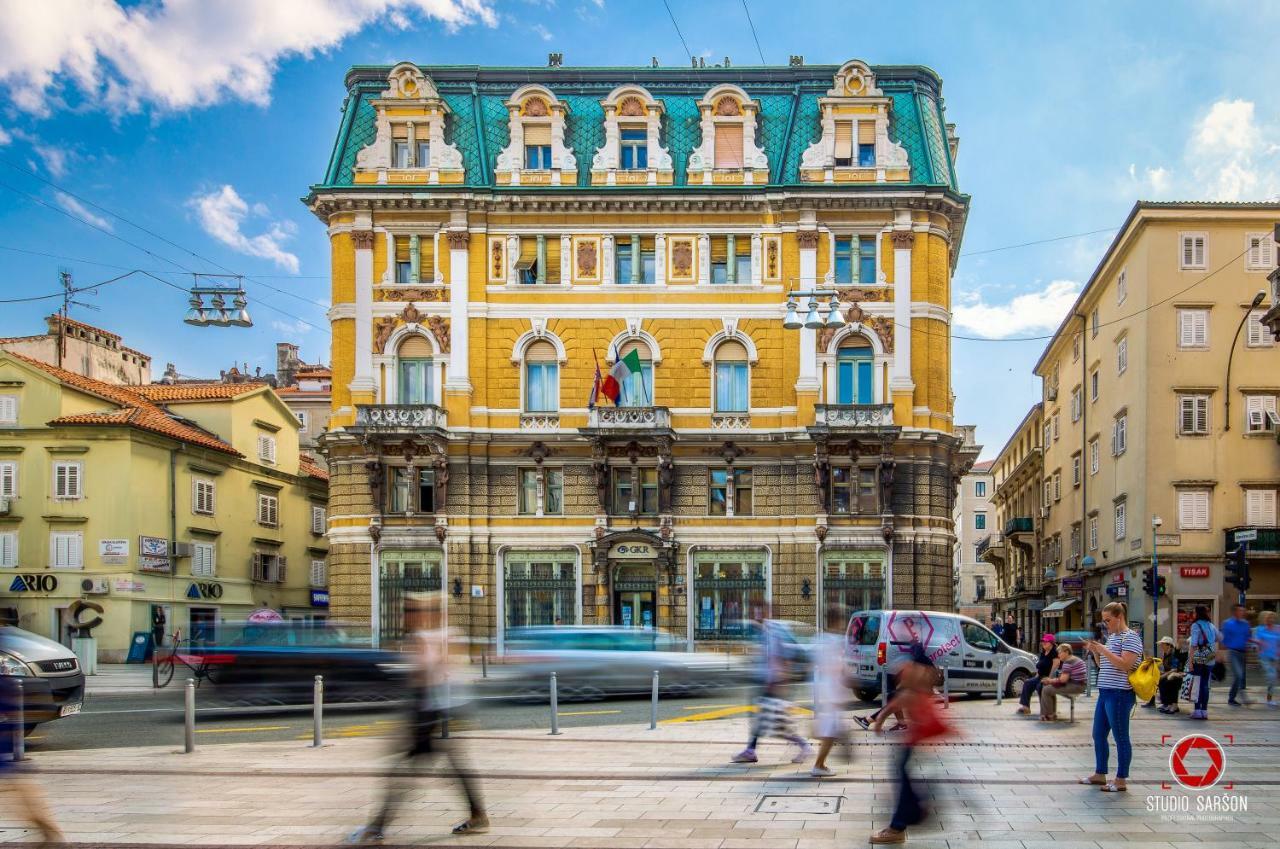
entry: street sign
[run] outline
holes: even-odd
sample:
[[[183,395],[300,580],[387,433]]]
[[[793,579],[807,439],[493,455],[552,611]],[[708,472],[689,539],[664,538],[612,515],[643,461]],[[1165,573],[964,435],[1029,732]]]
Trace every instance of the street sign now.
[[[163,538],[139,536],[139,554],[144,557],[162,558],[167,558],[169,553],[168,548],[168,540]]]
[[[1256,528],[1238,530],[1233,532],[1233,539],[1236,544],[1256,541],[1258,533]]]

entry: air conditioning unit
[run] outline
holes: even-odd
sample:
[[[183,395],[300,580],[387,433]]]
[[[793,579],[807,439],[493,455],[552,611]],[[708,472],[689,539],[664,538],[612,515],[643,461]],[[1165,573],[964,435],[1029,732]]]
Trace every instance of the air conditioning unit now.
[[[109,580],[106,578],[83,578],[80,587],[82,593],[91,594],[105,594],[109,592]]]
[[[1050,507],[1046,505],[1041,507],[1041,518],[1045,519],[1049,518],[1050,514]]]
[[[173,557],[178,558],[191,557],[193,554],[193,544],[185,542],[175,542],[173,549]]]
[[[11,499],[7,497],[0,497],[0,515],[7,515],[10,513],[12,504]]]

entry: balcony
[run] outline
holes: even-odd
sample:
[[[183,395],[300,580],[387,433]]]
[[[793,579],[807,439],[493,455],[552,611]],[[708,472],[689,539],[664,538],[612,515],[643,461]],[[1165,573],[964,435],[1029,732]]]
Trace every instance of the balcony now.
[[[447,427],[445,409],[435,405],[357,405],[355,427],[376,432],[414,432],[428,430],[444,431]]]
[[[976,559],[989,563],[996,564],[1003,563],[1005,556],[1003,535],[997,533],[992,533],[987,536],[976,545]]]
[[[1225,529],[1225,551],[1231,551],[1236,547],[1235,534],[1240,531],[1256,531],[1257,538],[1247,542],[1249,556],[1260,555],[1280,555],[1280,527],[1268,526],[1239,526]]]
[[[815,408],[815,428],[840,429],[884,428],[893,426],[893,406],[889,404],[817,404]]]
[[[1010,537],[1022,534],[1030,534],[1034,533],[1034,522],[1033,518],[1027,517],[1015,517],[1006,521],[1004,528],[1004,535]]]
[[[536,432],[545,433],[558,431],[560,426],[560,417],[558,413],[535,412],[526,412],[521,414],[520,421],[520,430],[526,432]]]
[[[665,407],[646,406],[644,407],[595,407],[589,411],[588,427],[593,429],[608,430],[639,430],[668,429],[672,426],[669,409]]]

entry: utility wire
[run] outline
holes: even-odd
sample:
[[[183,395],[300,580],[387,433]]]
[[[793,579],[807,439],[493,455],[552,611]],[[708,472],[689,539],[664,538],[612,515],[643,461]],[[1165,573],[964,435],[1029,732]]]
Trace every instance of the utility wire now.
[[[759,54],[762,66],[767,64],[749,10],[747,0],[742,0],[742,4],[750,27],[751,32]]]
[[[5,299],[0,299],[0,303],[20,303],[59,298],[84,292],[94,290],[137,274],[146,273],[136,269],[113,278],[89,285],[49,294],[21,298]]]
[[[993,248],[974,251],[962,252],[959,257],[980,255],[1066,240],[1115,231],[1119,228],[1111,227],[1091,231],[1047,238]]]
[[[684,38],[676,21],[675,17],[667,0],[662,0],[665,6],[678,37],[691,61],[695,59]]]
[[[98,261],[90,259],[27,249],[6,245],[0,245],[0,250],[78,263],[122,270],[132,270],[127,266]],[[328,275],[256,275],[254,276],[280,279],[329,279]],[[175,274],[187,272],[177,272],[154,269],[146,269],[152,273],[159,274]],[[328,307],[327,305],[319,302],[313,302],[320,306]]]

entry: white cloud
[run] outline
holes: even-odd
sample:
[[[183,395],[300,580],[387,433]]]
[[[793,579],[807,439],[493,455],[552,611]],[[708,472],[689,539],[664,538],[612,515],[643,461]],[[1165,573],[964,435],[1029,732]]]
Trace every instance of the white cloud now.
[[[0,127],[0,146],[4,146],[8,144],[12,141],[12,136],[2,127]]]
[[[310,332],[313,328],[308,324],[300,320],[292,322],[280,320],[272,320],[271,327],[286,337],[286,342],[290,338],[306,334]]]
[[[55,198],[59,206],[79,218],[107,231],[113,231],[113,226],[109,220],[93,212],[75,198],[58,190],[55,194]]]
[[[33,143],[32,148],[50,174],[57,179],[67,175],[70,156],[66,150],[55,146],[38,143]]]
[[[1079,282],[1069,280],[1054,280],[1039,291],[1018,294],[1005,304],[988,303],[978,294],[957,295],[957,304],[954,309],[953,320],[957,327],[986,338],[1003,338],[1052,331],[1057,328],[1072,306],[1081,289]]]
[[[1155,199],[1172,199],[1226,201],[1260,200],[1277,195],[1280,190],[1280,128],[1258,124],[1254,102],[1239,99],[1227,100],[1215,101],[1190,129],[1181,167],[1167,168],[1163,166],[1144,167],[1140,176],[1136,165],[1131,165],[1129,171],[1130,181],[1144,194]]]
[[[531,28],[543,41],[551,41],[553,37],[552,33],[543,25],[539,23],[534,23]]]
[[[281,243],[292,237],[295,226],[287,220],[269,222],[265,232],[251,236],[242,232],[242,226],[251,209],[231,185],[224,185],[206,194],[197,193],[188,200],[188,206],[195,210],[201,226],[207,234],[240,253],[269,260],[293,273],[299,272],[299,261],[297,256],[284,250]],[[255,211],[261,205],[255,203]]]
[[[441,22],[449,32],[476,22],[495,27],[498,19],[489,0],[231,0],[212,4],[198,0],[169,0],[124,6],[114,0],[46,0],[0,3],[0,86],[7,88],[14,105],[27,112],[44,115],[56,108],[71,89],[77,90],[85,104],[100,106],[116,113],[137,111],[147,104],[171,111],[206,106],[226,100],[241,100],[261,105],[269,102],[272,79],[281,61],[330,49],[368,25],[381,21],[403,30],[412,26],[414,17]]]

